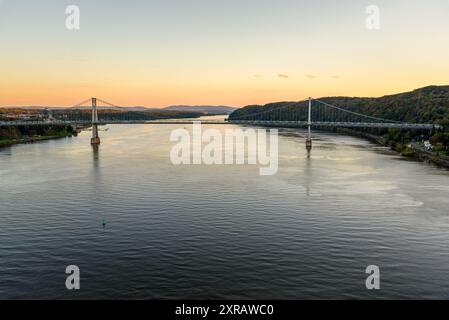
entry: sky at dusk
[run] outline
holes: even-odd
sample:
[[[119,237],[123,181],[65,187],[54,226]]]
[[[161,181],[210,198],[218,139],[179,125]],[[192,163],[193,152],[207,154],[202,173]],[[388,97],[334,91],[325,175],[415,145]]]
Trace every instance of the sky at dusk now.
[[[126,1],[102,0],[0,0],[0,106],[40,105],[57,106],[70,106],[90,97],[99,97],[119,105],[157,107],[178,104],[208,104],[237,106],[336,95],[361,96],[376,96],[410,90],[432,84],[449,84],[449,0],[269,0],[130,0]],[[66,8],[69,4],[80,7],[80,30],[66,29]],[[368,5],[377,5],[380,10],[380,30],[369,30],[366,26]]]

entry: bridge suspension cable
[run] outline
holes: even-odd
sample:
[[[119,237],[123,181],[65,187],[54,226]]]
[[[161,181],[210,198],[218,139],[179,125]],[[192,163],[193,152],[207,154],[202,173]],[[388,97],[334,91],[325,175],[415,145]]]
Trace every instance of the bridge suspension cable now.
[[[91,102],[92,99],[90,99],[92,98],[88,99],[77,104],[68,108],[69,109],[74,109],[78,108],[83,105],[88,103]]]
[[[129,112],[130,110],[127,109],[101,99],[97,98],[96,100],[101,103],[107,106],[111,107],[125,111]],[[88,103],[90,108],[92,102],[92,98],[90,98],[75,105],[68,108],[66,109],[76,109]]]
[[[404,122],[392,120],[366,115],[348,110],[341,108],[336,106],[317,99],[313,99],[313,101],[315,101],[331,108],[345,112],[351,114],[358,116],[380,121],[391,123],[404,123]]]
[[[125,110],[130,111],[125,108],[121,107],[109,102],[105,101],[101,99],[97,98],[97,101],[106,105],[112,107]]]
[[[322,110],[322,108],[314,108],[313,114],[319,118],[314,121],[323,122],[324,118],[331,119],[324,122],[329,122],[336,121],[335,117],[336,118],[342,118],[341,114],[336,113],[336,111],[339,111],[346,115],[345,122],[361,122],[359,121],[355,121],[349,117],[351,115],[367,119],[388,123],[396,123],[400,124],[404,122],[393,120],[377,117],[366,115],[358,112],[352,111],[339,107],[318,99],[312,99],[312,101],[320,104],[323,106],[328,107],[332,110],[326,114],[326,110]],[[239,120],[257,117],[261,115],[270,114],[277,118],[281,118],[282,116],[279,111],[293,107],[299,104],[304,103],[304,106],[300,106],[294,110],[292,110],[294,116],[300,116],[300,113],[298,113],[298,109],[301,108],[305,111],[307,107],[305,103],[307,101],[302,101],[298,102],[292,102],[282,106],[272,109],[254,113],[238,116],[238,120]],[[303,117],[305,121],[306,114],[304,111]]]
[[[282,110],[282,109],[294,106],[298,102],[290,102],[292,103],[288,103],[288,105],[286,105],[272,109],[264,111],[259,112],[257,113],[253,113],[245,115],[239,116],[239,119],[243,118],[252,117],[258,116],[264,114],[273,113],[276,111]]]

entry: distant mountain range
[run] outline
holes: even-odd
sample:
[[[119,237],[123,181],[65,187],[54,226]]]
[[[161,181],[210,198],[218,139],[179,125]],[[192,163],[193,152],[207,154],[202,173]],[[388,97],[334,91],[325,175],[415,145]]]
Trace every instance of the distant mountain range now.
[[[136,111],[140,111],[144,112],[149,111],[159,111],[157,112],[166,111],[175,111],[196,112],[208,114],[212,115],[217,114],[229,114],[236,110],[237,108],[225,106],[197,106],[179,105],[162,108],[152,108],[139,106],[131,107],[105,107],[99,106],[98,109],[101,110],[113,110]],[[12,107],[8,107],[6,106],[2,108],[13,108],[30,110],[43,109],[48,107],[42,106],[34,106]],[[87,110],[92,108],[87,106],[83,106],[76,109],[83,110]],[[49,107],[49,109],[54,109],[59,110],[65,107]]]
[[[164,108],[164,110],[177,111],[178,111],[201,112],[209,114],[229,114],[236,110],[237,108],[225,106],[194,106],[178,105],[176,106],[171,106]]]
[[[106,107],[98,106],[97,109],[100,110],[110,110],[137,111],[151,111],[156,110],[160,111],[164,109],[151,108],[141,107]],[[60,110],[67,109],[67,107],[57,107],[35,106],[19,106],[12,107],[4,106],[0,106],[0,108],[11,108],[29,110],[38,110],[47,109],[47,108],[51,110]],[[76,108],[78,110],[89,110],[92,108],[89,106],[81,106]]]

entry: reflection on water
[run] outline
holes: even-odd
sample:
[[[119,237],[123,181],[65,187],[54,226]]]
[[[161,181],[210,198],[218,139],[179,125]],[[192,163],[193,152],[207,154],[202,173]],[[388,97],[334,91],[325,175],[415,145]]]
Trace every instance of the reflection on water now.
[[[308,151],[307,158],[305,162],[304,178],[306,190],[306,195],[309,196],[310,196],[310,192],[312,179],[312,173],[313,173],[311,169],[311,151]]]
[[[258,166],[175,166],[171,164],[169,135],[176,125],[117,125],[102,133],[102,146],[91,147],[88,131],[76,138],[50,141],[45,143],[22,145],[0,150],[0,255],[1,259],[0,298],[271,298],[449,298],[449,217],[446,209],[449,205],[449,172],[422,163],[403,161],[396,155],[360,139],[316,132],[312,153],[308,156],[305,147],[305,130],[281,129],[279,140],[279,170],[276,176],[260,176]],[[65,266],[74,264],[81,268],[82,290],[75,295],[65,289]],[[381,268],[381,292],[365,290],[365,268],[373,263]],[[211,126],[223,131],[226,126]]]
[[[95,168],[99,168],[99,154],[100,146],[96,144],[93,144],[92,147],[93,163],[93,167]]]

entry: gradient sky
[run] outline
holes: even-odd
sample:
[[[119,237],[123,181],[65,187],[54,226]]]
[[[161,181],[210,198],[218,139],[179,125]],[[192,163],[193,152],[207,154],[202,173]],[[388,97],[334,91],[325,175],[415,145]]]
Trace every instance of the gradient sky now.
[[[93,96],[121,105],[138,105],[158,107],[174,104],[217,104],[237,106],[332,95],[375,96],[404,91],[432,84],[449,84],[449,0],[443,0],[230,0],[96,0],[0,0],[0,106],[25,105],[69,106]],[[79,5],[81,12],[81,31],[69,31],[65,26],[65,7],[72,4]],[[381,12],[381,30],[369,31],[365,25],[367,5],[379,5]]]

